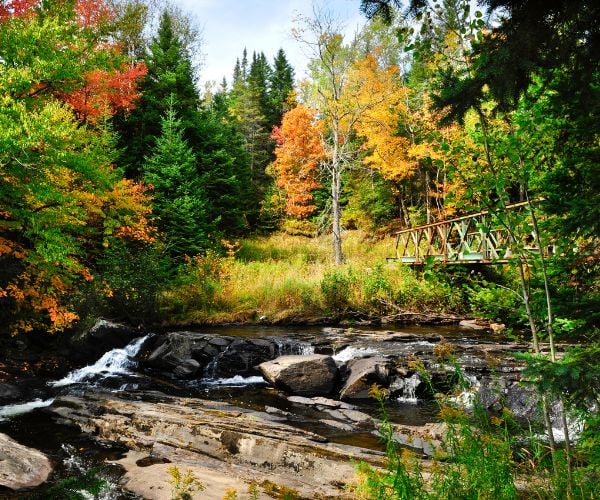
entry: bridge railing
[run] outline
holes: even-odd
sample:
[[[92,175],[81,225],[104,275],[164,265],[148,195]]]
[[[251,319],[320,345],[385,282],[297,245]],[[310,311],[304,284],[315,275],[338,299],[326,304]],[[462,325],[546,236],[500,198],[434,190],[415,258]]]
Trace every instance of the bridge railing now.
[[[529,252],[540,252],[535,245],[536,239],[532,226],[528,234],[524,235],[522,241],[515,242],[507,227],[497,223],[497,217],[490,215],[489,211],[482,211],[477,213],[429,224],[422,225],[396,232],[396,256],[390,259],[413,265],[422,265],[430,261],[434,261],[448,264],[483,263],[481,264],[506,263],[515,255],[515,245]],[[527,201],[506,206],[508,212],[520,211],[527,205]]]

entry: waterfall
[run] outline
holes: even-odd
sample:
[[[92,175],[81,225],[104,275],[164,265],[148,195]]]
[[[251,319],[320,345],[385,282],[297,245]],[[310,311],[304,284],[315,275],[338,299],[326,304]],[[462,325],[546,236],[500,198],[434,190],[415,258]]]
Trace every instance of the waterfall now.
[[[148,336],[135,339],[124,348],[114,349],[106,353],[94,364],[70,372],[67,376],[60,380],[51,382],[48,384],[54,387],[60,387],[83,382],[98,376],[105,377],[116,375],[129,375],[133,373],[129,370],[135,366],[134,356],[138,353],[141,347]]]
[[[276,357],[287,355],[310,355],[314,354],[314,346],[308,342],[304,342],[292,341],[285,339],[278,338],[274,338],[273,340],[277,348],[276,353]]]
[[[481,386],[481,382],[476,375],[465,374],[465,379],[469,382],[469,387],[458,394],[458,395],[450,397],[450,401],[467,410],[471,410]]]
[[[338,353],[332,356],[335,361],[340,363],[344,363],[349,361],[353,359],[366,357],[374,354],[378,354],[377,350],[370,348],[365,348],[349,346],[343,349]]]
[[[248,385],[265,384],[267,383],[262,376],[254,376],[244,377],[240,375],[235,375],[234,377],[215,379],[204,380],[204,383],[211,386],[220,386],[239,387]]]
[[[407,378],[400,378],[395,380],[391,388],[392,389],[401,391],[401,395],[396,400],[401,403],[406,403],[415,404],[419,401],[416,395],[416,388],[421,384],[421,380],[418,374],[414,373],[411,377]]]
[[[49,406],[53,403],[54,399],[53,398],[47,400],[37,399],[29,402],[17,404],[6,405],[0,408],[0,421],[3,421],[15,416],[21,415],[32,411],[37,408],[41,408]]]

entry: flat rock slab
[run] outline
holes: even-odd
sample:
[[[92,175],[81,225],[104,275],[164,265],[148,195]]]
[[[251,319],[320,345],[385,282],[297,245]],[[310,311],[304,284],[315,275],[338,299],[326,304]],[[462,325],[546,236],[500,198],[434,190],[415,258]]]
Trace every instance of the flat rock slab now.
[[[38,486],[46,481],[52,469],[49,459],[42,453],[34,449],[26,447],[20,444],[4,434],[0,434],[0,485],[16,490]]]
[[[120,442],[131,450],[142,451],[147,455],[165,458],[185,473],[185,464],[208,466],[218,475],[253,479],[260,484],[266,481],[296,489],[306,498],[349,498],[343,486],[356,480],[355,462],[363,461],[382,466],[383,458],[382,453],[350,446],[328,443],[322,436],[281,423],[265,412],[259,412],[223,403],[196,399],[163,396],[160,401],[127,400],[108,393],[89,393],[81,396],[59,396],[50,408],[59,418],[76,424],[83,430],[100,438]],[[136,471],[126,488],[142,488],[144,471],[151,468],[147,467]],[[161,488],[156,487],[156,497],[144,490],[144,498],[170,498],[163,482]],[[170,464],[152,464],[153,470],[160,470],[162,476]],[[222,483],[213,492],[222,498]],[[232,483],[230,487],[238,489],[239,485]]]

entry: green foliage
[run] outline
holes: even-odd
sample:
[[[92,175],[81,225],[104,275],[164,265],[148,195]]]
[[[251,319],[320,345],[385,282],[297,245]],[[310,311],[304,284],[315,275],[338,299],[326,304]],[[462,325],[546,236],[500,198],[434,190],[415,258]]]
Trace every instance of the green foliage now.
[[[163,133],[157,140],[152,156],[147,157],[143,167],[144,173],[144,180],[154,188],[154,204],[158,227],[164,232],[168,252],[173,256],[180,258],[184,255],[194,255],[200,253],[210,246],[209,236],[215,229],[208,219],[208,198],[203,181],[196,170],[195,157],[182,136],[181,122],[177,120],[173,109],[169,108],[162,122]]]
[[[335,315],[339,315],[347,311],[350,305],[350,293],[351,287],[356,280],[351,268],[346,270],[342,269],[333,269],[329,271],[324,275],[320,285],[321,291],[324,301],[325,307]]]
[[[98,261],[98,273],[100,279],[92,283],[93,290],[84,290],[85,295],[79,309],[83,312],[83,316],[96,315],[116,318],[133,324],[151,324],[159,319],[158,301],[161,291],[169,282],[171,265],[165,254],[161,252],[160,248],[148,245],[132,244],[125,242],[117,242],[106,249]],[[97,302],[93,303],[94,297]]]
[[[400,447],[394,438],[394,426],[389,421],[389,417],[386,406],[386,402],[388,395],[386,390],[375,385],[370,388],[369,394],[377,401],[381,423],[379,429],[380,436],[386,447],[386,471],[375,470],[366,463],[360,463],[357,468],[362,481],[357,490],[360,495],[372,500],[395,499],[417,500],[430,498],[426,490],[419,459],[409,451]]]
[[[170,108],[181,121],[185,138],[194,149],[200,137],[195,132],[195,124],[198,118],[199,97],[195,86],[190,56],[186,51],[180,38],[174,29],[172,16],[165,10],[161,15],[158,30],[147,51],[145,62],[149,71],[140,85],[141,96],[134,109],[127,115],[120,116],[115,125],[120,134],[120,144],[124,152],[120,160],[126,167],[129,176],[136,177],[141,174],[145,156],[154,147],[156,139],[161,135],[161,122]]]
[[[385,472],[375,471],[363,463],[358,468],[363,480],[358,490],[370,499],[448,499],[463,498],[516,499],[515,470],[512,454],[513,439],[509,434],[510,413],[506,412],[500,417],[489,417],[476,395],[472,397],[473,409],[469,412],[461,405],[446,397],[437,399],[440,409],[440,416],[447,428],[439,450],[429,470],[429,478],[426,484],[423,478],[420,459],[406,449],[401,449],[394,438],[394,426],[389,421],[386,408],[387,391],[373,385],[369,394],[378,401],[381,421],[380,434],[386,446],[387,468]],[[454,366],[456,373],[456,391],[466,390],[466,379],[452,353],[451,345],[437,347],[436,353],[441,360]],[[411,362],[411,367],[419,373],[427,384],[431,386],[431,378],[420,361],[416,359]]]
[[[369,231],[377,229],[391,220],[396,213],[395,202],[391,184],[387,181],[377,172],[373,172],[368,175],[362,176],[357,175],[349,183],[349,198],[344,210],[342,221],[345,227],[355,227]]]
[[[523,326],[525,319],[522,309],[522,301],[516,292],[489,282],[483,282],[467,288],[468,302],[473,313],[497,322],[505,323],[511,326]]]
[[[205,254],[186,259],[185,263],[180,266],[175,277],[169,284],[169,292],[163,295],[162,301],[162,314],[174,315],[184,315],[188,312],[200,310],[211,311],[215,307],[218,294],[223,290],[223,286],[228,277],[231,264],[231,258],[222,256],[214,250],[209,250]]]
[[[85,500],[91,496],[97,498],[102,492],[108,488],[108,482],[100,477],[102,470],[99,466],[88,470],[77,476],[73,476],[62,479],[45,492],[45,498],[52,500]]]

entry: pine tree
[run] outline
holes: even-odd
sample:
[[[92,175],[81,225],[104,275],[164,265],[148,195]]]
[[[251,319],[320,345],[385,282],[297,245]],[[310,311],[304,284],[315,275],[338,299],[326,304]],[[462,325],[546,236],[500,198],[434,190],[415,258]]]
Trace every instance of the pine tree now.
[[[162,133],[157,139],[153,154],[144,162],[144,180],[154,188],[154,211],[157,217],[157,226],[163,231],[169,253],[176,257],[200,253],[209,246],[209,236],[214,230],[214,226],[208,218],[209,206],[203,179],[198,175],[195,155],[183,137],[182,123],[176,117],[172,103],[161,122]]]
[[[250,158],[246,150],[244,137],[237,129],[235,122],[229,111],[229,99],[225,92],[217,92],[213,97],[209,107],[201,111],[197,127],[201,140],[197,149],[197,167],[203,178],[204,186],[211,201],[209,215],[215,222],[218,230],[226,236],[239,234],[246,231],[257,208],[252,191],[250,164]]]
[[[195,85],[190,57],[173,29],[172,19],[168,12],[164,11],[161,17],[157,35],[152,42],[144,60],[149,71],[140,86],[142,95],[136,107],[128,117],[117,121],[116,128],[121,134],[121,145],[124,150],[123,161],[130,176],[140,176],[145,154],[154,146],[156,139],[161,133],[161,120],[168,110],[171,96],[173,96],[172,108],[181,121],[184,132],[184,136],[192,147],[198,140],[194,125],[198,118],[199,98]]]
[[[270,77],[270,90],[271,112],[270,120],[273,125],[280,125],[283,115],[289,109],[286,109],[286,103],[290,95],[294,89],[294,68],[289,64],[284,51],[280,48],[274,60],[273,70]]]

